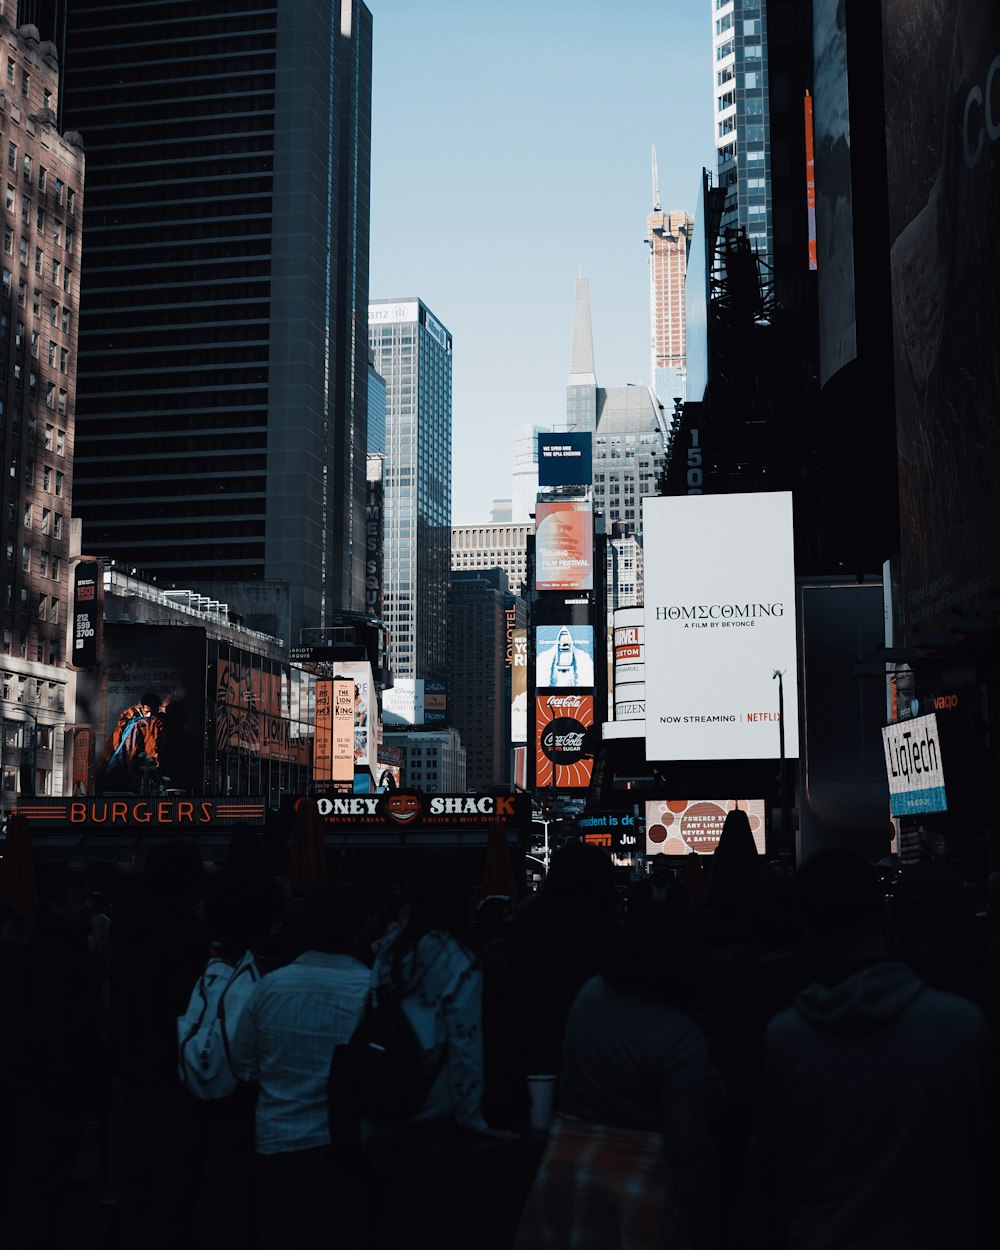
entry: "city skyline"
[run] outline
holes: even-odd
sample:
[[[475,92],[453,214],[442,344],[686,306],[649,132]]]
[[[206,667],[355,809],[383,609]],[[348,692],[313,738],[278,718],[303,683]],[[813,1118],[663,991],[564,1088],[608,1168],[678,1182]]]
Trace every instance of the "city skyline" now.
[[[605,385],[650,384],[648,255],[643,227],[653,203],[649,169],[650,145],[657,144],[662,202],[694,213],[702,167],[715,168],[712,135],[712,12],[709,3],[665,6],[635,0],[611,21],[604,6],[556,0],[541,10],[515,0],[501,29],[485,10],[447,0],[417,9],[398,0],[371,0],[374,25],[372,169],[371,299],[387,299],[402,291],[419,293],[454,334],[453,525],[488,522],[490,499],[509,496],[515,425],[556,425],[563,420],[575,277],[582,273],[591,279],[596,366]],[[427,124],[415,132],[399,102],[409,98]],[[650,38],[658,27],[670,38]]]

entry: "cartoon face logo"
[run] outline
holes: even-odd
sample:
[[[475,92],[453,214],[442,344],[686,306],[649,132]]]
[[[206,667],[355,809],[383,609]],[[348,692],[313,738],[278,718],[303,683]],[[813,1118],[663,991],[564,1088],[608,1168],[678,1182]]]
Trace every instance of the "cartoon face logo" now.
[[[402,824],[408,824],[418,815],[421,809],[420,799],[415,795],[398,793],[387,798],[385,805],[386,815],[396,822]]]

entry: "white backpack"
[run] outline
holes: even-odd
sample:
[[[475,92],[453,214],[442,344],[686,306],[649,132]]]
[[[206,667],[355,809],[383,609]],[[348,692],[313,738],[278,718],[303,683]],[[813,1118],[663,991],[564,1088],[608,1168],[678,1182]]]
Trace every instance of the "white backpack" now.
[[[193,991],[186,1012],[177,1019],[180,1081],[193,1094],[204,1101],[223,1098],[236,1089],[238,1081],[231,1064],[230,1043],[240,1015],[251,997],[260,979],[260,974],[251,951],[247,951],[235,966],[217,957],[211,958]]]

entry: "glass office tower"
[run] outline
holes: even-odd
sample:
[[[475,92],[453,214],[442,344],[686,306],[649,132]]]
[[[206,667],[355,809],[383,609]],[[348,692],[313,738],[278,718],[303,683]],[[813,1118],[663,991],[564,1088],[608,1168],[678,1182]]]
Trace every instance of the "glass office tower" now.
[[[444,680],[448,678],[451,514],[452,336],[419,299],[373,301],[368,308],[369,334],[374,366],[386,383],[386,440],[383,616],[391,631],[391,667],[396,677]]]
[[[229,601],[247,623],[297,643],[300,628],[328,626],[332,612],[364,609],[371,48],[371,14],[358,0],[181,0],[171,4],[69,0],[65,54],[63,123],[85,135],[89,193],[84,212],[76,457],[76,510],[83,519],[83,549]]]
[[[771,155],[769,113],[766,12],[766,0],[711,0],[713,24],[714,112],[718,185],[728,192],[722,223],[723,228],[743,227],[753,248],[768,264],[772,263],[773,245],[771,203]]]

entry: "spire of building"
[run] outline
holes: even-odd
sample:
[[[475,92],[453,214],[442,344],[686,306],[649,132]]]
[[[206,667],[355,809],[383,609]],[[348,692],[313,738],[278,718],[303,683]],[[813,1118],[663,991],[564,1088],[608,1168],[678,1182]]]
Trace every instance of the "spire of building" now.
[[[576,281],[573,323],[570,376],[568,380],[568,386],[596,386],[592,324],[589,291],[589,280],[581,275]]]
[[[658,177],[656,151],[655,144],[652,147],[652,173],[653,195],[654,202],[653,207],[654,212],[661,212],[661,205],[658,181]]]

